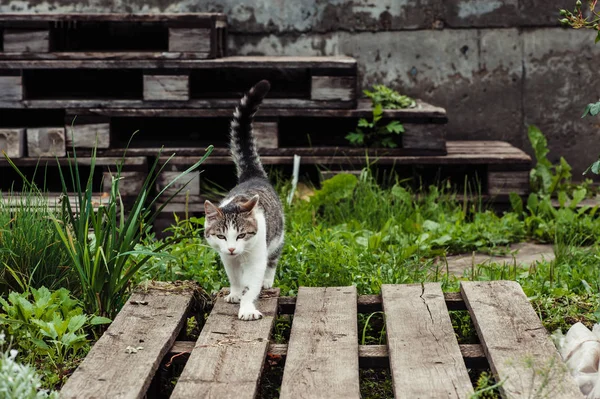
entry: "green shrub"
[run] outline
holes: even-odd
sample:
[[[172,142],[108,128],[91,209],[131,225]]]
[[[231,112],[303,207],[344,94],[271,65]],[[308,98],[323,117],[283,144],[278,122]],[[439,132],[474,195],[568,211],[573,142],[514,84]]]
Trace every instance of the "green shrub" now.
[[[151,166],[131,209],[126,212],[119,190],[124,157],[116,166],[116,172],[111,177],[111,188],[108,199],[95,210],[92,199],[94,192],[93,182],[96,168],[96,149],[93,149],[87,178],[81,174],[75,151],[73,158],[69,158],[68,174],[64,175],[61,167],[59,170],[63,195],[61,218],[53,218],[54,225],[79,279],[83,303],[88,313],[114,317],[129,296],[133,277],[137,272],[156,253],[146,252],[143,257],[135,262],[129,262],[130,257],[135,253],[135,248],[150,231],[156,218],[173,197],[181,191],[185,186],[157,205],[159,198],[178,180],[197,168],[212,151],[212,145],[200,160],[180,174],[157,194],[152,194],[158,176],[167,165],[171,158],[158,167],[160,152]],[[7,158],[13,168],[18,172],[29,187],[35,188],[20,171],[14,163]],[[68,193],[75,193],[76,203],[72,205]],[[157,249],[162,250],[168,243]]]
[[[73,362],[84,357],[90,346],[90,340],[87,335],[92,326],[109,323],[109,319],[84,314],[80,303],[72,298],[67,290],[63,288],[52,292],[44,287],[38,289],[31,289],[31,293],[23,293],[11,292],[6,300],[0,297],[0,327],[6,331],[21,351],[23,361],[30,364],[42,364],[47,372],[47,381],[50,385],[59,384],[73,367]]]

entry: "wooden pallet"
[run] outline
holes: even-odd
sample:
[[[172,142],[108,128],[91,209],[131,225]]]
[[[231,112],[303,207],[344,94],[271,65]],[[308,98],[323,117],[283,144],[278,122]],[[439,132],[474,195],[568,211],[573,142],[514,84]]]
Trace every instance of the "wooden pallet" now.
[[[479,194],[491,197],[507,197],[512,193],[526,196],[529,192],[529,171],[531,167],[531,159],[527,154],[505,142],[493,141],[448,141],[447,146],[448,154],[444,156],[404,156],[392,155],[386,150],[357,150],[345,148],[330,148],[326,151],[321,148],[284,148],[259,150],[262,163],[266,165],[292,165],[294,153],[301,156],[301,165],[308,167],[321,164],[338,173],[342,171],[355,171],[365,166],[367,162],[391,167],[399,171],[413,170],[413,177],[418,178],[426,168],[437,172],[442,169],[448,169],[456,180],[462,181],[465,175],[465,167],[471,167],[478,170],[482,190]],[[214,179],[208,169],[212,167],[219,169],[218,174],[222,177],[224,172],[217,166],[232,165],[231,157],[227,154],[228,150],[223,148],[216,148],[203,165],[207,175]],[[168,162],[170,167],[181,171],[194,163],[199,157],[176,156]],[[168,157],[162,157],[159,162],[165,162]],[[453,167],[460,168],[455,171]]]
[[[0,60],[55,60],[78,59],[109,59],[120,60],[143,59],[209,59],[225,56],[227,44],[227,15],[216,13],[138,14],[19,14],[0,14],[0,30],[2,34],[2,40],[0,44]]]
[[[29,108],[52,109],[83,108],[226,108],[230,110],[237,105],[242,94],[260,79],[268,79],[273,85],[268,97],[263,104],[263,108],[356,108],[357,61],[349,57],[227,57],[210,60],[30,60],[26,61],[0,60],[0,108]]]
[[[128,143],[132,132],[139,131],[129,146],[128,154],[153,156],[162,145],[167,144],[165,151],[182,156],[198,156],[209,145],[226,147],[232,109],[75,109],[66,111],[65,124],[69,138],[74,135],[76,148],[91,148],[98,138],[99,147],[107,150],[103,154],[113,156],[121,154]],[[288,147],[311,146],[314,154],[354,153],[360,155],[364,154],[363,150],[352,149],[345,137],[349,132],[354,131],[360,118],[372,118],[372,107],[370,101],[360,100],[356,109],[260,109],[253,125],[258,147],[268,152],[280,148],[279,155]],[[403,123],[406,131],[401,136],[401,149],[384,151],[391,156],[420,155],[444,155],[446,151],[446,113],[444,109],[419,101],[414,109],[385,110],[383,124],[392,119]],[[164,139],[166,131],[178,132],[170,136],[167,143]]]
[[[254,398],[257,394],[267,354],[271,359],[285,357],[280,393],[281,398],[360,398],[359,368],[382,367],[391,369],[395,397],[418,398],[466,398],[474,391],[466,369],[490,367],[500,385],[500,394],[506,398],[554,397],[567,399],[583,397],[520,286],[511,280],[490,282],[461,282],[461,294],[443,294],[439,283],[382,286],[382,296],[357,296],[355,287],[311,288],[301,287],[296,298],[279,298],[279,289],[263,291],[258,306],[264,316],[260,321],[246,322],[236,319],[239,305],[227,304],[220,295],[196,342],[176,340],[186,323],[194,293],[190,290],[151,289],[134,294],[61,391],[62,398],[85,398],[142,397],[156,392],[157,373],[162,361],[164,370],[176,360],[186,364],[171,396],[175,398],[209,397],[230,398]],[[368,313],[383,310],[385,314],[387,345],[358,345],[357,312]],[[458,345],[448,311],[468,309],[481,343],[474,345]],[[277,314],[294,314],[289,342],[285,345],[269,343]],[[542,375],[552,375],[548,382]]]

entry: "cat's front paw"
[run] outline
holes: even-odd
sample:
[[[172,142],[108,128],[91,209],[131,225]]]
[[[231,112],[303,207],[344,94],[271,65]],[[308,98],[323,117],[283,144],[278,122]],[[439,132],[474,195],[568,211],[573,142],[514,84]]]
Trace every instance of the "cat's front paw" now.
[[[241,295],[231,293],[224,297],[224,300],[229,303],[239,303],[241,299]]]
[[[265,279],[263,282],[262,288],[265,289],[271,289],[273,286],[273,281],[270,281]]]
[[[241,306],[238,314],[238,318],[245,321],[258,320],[263,317],[262,313],[255,308],[243,308]]]

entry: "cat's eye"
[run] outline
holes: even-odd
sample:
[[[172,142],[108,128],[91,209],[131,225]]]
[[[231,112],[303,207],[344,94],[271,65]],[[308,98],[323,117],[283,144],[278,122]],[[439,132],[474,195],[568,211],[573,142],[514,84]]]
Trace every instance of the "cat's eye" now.
[[[241,233],[243,234],[239,234],[237,238],[238,239],[243,239],[246,235],[246,233]]]
[[[217,238],[220,239],[224,240],[227,238],[223,235],[217,235]]]

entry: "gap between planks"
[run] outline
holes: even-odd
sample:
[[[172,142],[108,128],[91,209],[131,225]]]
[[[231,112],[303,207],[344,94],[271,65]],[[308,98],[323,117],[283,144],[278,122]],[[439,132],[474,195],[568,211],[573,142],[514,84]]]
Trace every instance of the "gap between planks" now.
[[[382,299],[380,295],[359,295],[357,301],[358,313],[370,313],[380,311],[382,310]],[[451,293],[444,293],[444,300],[449,311],[466,311],[467,309],[460,292],[453,292]],[[279,314],[294,314],[296,303],[296,297],[279,297]]]
[[[359,362],[360,368],[389,368],[389,357],[387,345],[359,345]],[[467,368],[480,369],[487,369],[489,366],[483,348],[480,344],[458,344]],[[196,345],[196,341],[176,341],[171,348],[165,358],[169,362],[171,360],[185,363],[189,357],[189,355]],[[282,344],[270,343],[267,352],[268,356],[279,356],[283,357],[287,356],[288,344]]]

